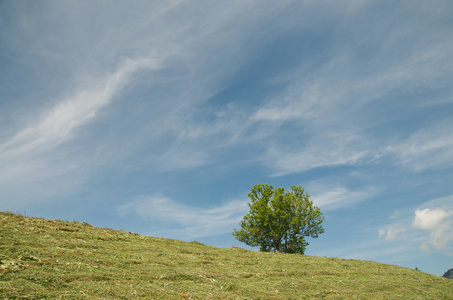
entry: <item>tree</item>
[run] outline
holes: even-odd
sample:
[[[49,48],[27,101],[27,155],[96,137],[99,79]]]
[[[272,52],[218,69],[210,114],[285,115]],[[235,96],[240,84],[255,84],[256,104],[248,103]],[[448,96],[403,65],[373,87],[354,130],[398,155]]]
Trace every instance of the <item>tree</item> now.
[[[296,253],[303,254],[309,243],[305,241],[305,237],[309,236],[313,238],[317,238],[319,234],[323,233],[322,223],[324,218],[318,207],[314,206],[308,195],[301,187],[292,186],[290,192],[281,187],[274,189],[272,185],[266,184],[259,184],[254,186],[248,195],[251,200],[248,204],[250,209],[248,214],[245,215],[240,223],[241,230],[234,229],[233,234],[236,239],[252,247],[259,246],[261,251],[268,252],[275,251],[283,253]]]

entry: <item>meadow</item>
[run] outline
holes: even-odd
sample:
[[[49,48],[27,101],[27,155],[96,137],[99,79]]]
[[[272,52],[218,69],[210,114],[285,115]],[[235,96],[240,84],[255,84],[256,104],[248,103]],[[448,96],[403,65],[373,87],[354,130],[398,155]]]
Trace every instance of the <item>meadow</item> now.
[[[7,212],[0,214],[0,299],[219,299],[421,299],[453,299],[453,280],[440,277],[414,270],[375,262],[290,254],[268,253],[245,250],[241,248],[218,248],[204,245],[197,242],[189,242],[144,236],[124,231],[94,227],[90,224],[28,217]]]

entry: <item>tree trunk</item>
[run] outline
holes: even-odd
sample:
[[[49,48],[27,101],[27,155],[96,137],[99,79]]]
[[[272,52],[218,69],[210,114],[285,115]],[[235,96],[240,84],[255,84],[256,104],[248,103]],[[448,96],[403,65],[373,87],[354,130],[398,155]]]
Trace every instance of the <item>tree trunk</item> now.
[[[274,240],[274,247],[277,251],[278,252],[282,253],[283,252],[282,249],[282,242],[279,240]]]

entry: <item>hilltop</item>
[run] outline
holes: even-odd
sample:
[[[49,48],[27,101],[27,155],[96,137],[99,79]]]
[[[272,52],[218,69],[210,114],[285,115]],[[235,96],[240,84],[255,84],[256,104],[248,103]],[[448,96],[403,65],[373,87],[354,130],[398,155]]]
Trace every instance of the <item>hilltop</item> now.
[[[394,298],[417,299],[453,299],[453,281],[448,279],[405,268],[373,262],[322,257],[258,252],[235,248],[227,249],[208,246],[195,242],[188,242],[143,236],[129,232],[98,228],[85,223],[50,220],[26,217],[10,213],[0,213],[0,298],[93,299],[255,299],[350,298],[390,299]]]

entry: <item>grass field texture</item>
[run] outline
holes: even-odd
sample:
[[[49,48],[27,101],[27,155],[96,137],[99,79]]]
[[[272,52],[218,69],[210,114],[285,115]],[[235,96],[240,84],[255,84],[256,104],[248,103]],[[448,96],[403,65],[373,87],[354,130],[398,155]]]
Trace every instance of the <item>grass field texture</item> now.
[[[453,280],[440,277],[401,267],[366,261],[249,251],[239,248],[217,248],[198,243],[143,236],[129,232],[98,228],[85,223],[50,220],[26,217],[11,213],[0,213],[0,299],[218,299],[315,299],[319,298],[334,299],[453,299]]]

